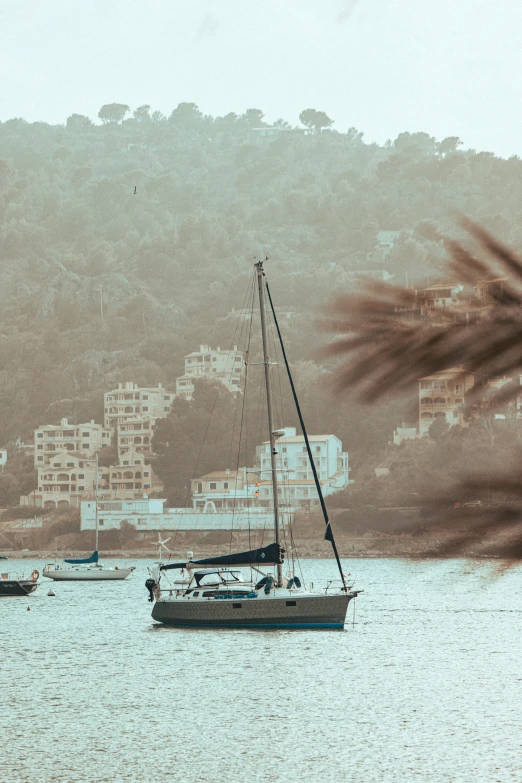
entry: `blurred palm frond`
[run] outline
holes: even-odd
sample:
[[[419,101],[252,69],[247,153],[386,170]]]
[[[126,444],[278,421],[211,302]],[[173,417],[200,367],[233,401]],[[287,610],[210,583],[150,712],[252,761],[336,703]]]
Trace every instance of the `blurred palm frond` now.
[[[358,293],[336,297],[321,325],[337,336],[326,350],[327,355],[346,358],[335,375],[337,391],[354,393],[364,402],[373,403],[388,395],[411,391],[421,378],[452,368],[461,368],[463,373],[472,373],[484,381],[494,378],[512,378],[522,373],[522,259],[478,225],[468,220],[462,220],[462,225],[481,250],[481,259],[459,241],[443,239],[449,255],[448,269],[452,280],[468,288],[457,307],[437,310],[426,307],[422,292],[381,282],[367,281]],[[487,476],[467,472],[460,474],[451,490],[434,498],[422,523],[423,530],[440,533],[439,542],[430,554],[458,555],[475,543],[481,551],[487,552],[492,536],[501,541],[501,549],[506,558],[522,560],[522,472],[517,464],[508,466],[502,475]],[[497,389],[482,383],[477,384],[468,396],[468,402],[484,402],[491,407],[505,404],[522,392],[517,378]],[[469,511],[465,531],[456,532],[455,509],[464,498],[483,499],[483,504]],[[487,301],[477,297],[475,288],[479,281],[489,281]],[[510,497],[512,502],[495,503],[495,496]]]

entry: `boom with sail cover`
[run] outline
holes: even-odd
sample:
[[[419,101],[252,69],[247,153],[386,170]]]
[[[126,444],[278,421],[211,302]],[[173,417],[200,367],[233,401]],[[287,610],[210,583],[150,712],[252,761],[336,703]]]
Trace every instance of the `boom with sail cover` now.
[[[246,566],[250,565],[257,566],[282,564],[284,561],[284,555],[285,551],[278,543],[273,543],[265,547],[238,553],[221,556],[213,557],[187,562],[188,561],[166,564],[161,566],[160,571],[186,568],[187,565],[194,566]]]
[[[97,563],[99,557],[98,550],[95,550],[90,557],[81,559],[64,559],[65,563],[76,565],[81,564],[88,564]]]

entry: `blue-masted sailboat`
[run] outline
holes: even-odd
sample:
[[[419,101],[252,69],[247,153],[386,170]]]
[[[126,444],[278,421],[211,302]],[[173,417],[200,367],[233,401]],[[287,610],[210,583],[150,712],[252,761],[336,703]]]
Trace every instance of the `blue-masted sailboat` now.
[[[255,264],[261,323],[261,329],[271,464],[271,475],[274,521],[274,541],[267,546],[239,553],[194,560],[192,556],[181,562],[161,564],[154,576],[146,581],[150,601],[154,603],[152,618],[160,623],[177,626],[242,627],[261,628],[342,628],[345,622],[348,605],[361,591],[354,590],[346,581],[322,493],[319,479],[285,351],[277,318],[261,261]],[[325,538],[331,543],[341,578],[341,586],[337,593],[328,588],[323,592],[307,591],[295,572],[283,577],[284,550],[280,542],[280,519],[276,462],[276,442],[280,433],[274,429],[266,316],[266,298],[267,296],[287,372],[326,526]],[[171,570],[188,572],[188,579],[172,583],[168,577]],[[244,578],[238,566],[248,567],[259,575],[256,581]]]
[[[61,563],[55,562],[46,564],[41,575],[45,577],[57,581],[107,581],[122,580],[126,578],[135,570],[134,566],[123,568],[118,566],[108,567],[99,563],[98,541],[99,535],[98,510],[98,454],[96,454],[96,476],[95,499],[95,550],[88,558],[66,558]]]

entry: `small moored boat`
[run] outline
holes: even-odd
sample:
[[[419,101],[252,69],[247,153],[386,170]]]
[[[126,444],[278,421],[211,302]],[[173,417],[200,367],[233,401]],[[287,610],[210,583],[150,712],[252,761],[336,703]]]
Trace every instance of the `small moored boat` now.
[[[44,567],[42,575],[47,578],[57,581],[89,581],[122,580],[128,577],[135,570],[135,566],[124,568],[118,566],[108,567],[99,563],[98,558],[98,552],[96,549],[90,557],[81,559],[65,559],[60,563],[49,563]]]
[[[39,572],[35,569],[32,573],[31,578],[17,577],[6,572],[0,574],[0,597],[25,596],[35,591],[38,586]]]

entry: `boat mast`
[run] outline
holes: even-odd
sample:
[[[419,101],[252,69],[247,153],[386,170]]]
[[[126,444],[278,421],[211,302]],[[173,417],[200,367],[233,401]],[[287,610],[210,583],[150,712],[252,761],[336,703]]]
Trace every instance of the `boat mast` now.
[[[255,265],[257,272],[262,339],[265,374],[265,379],[269,436],[269,443],[271,462],[271,466],[273,497],[274,519],[275,542],[279,550],[279,508],[278,487],[276,465],[276,458],[275,437],[273,421],[272,400],[272,396],[270,380],[270,365],[268,353],[268,345],[266,323],[266,318],[263,277],[263,262],[259,261]],[[277,586],[282,586],[282,564],[277,562]]]
[[[98,452],[96,452],[95,459],[95,471],[96,469],[95,478],[95,551],[98,551],[98,534],[99,530],[98,509]]]

